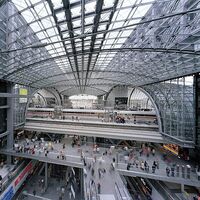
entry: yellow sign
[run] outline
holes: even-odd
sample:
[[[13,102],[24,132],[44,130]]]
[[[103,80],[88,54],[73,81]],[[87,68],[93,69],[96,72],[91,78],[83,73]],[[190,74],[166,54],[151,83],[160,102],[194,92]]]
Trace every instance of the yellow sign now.
[[[27,96],[28,94],[28,90],[24,88],[20,88],[19,91],[19,95],[22,95]]]
[[[164,147],[164,148],[170,151],[176,155],[178,155],[178,145],[172,144],[167,144],[162,146]]]

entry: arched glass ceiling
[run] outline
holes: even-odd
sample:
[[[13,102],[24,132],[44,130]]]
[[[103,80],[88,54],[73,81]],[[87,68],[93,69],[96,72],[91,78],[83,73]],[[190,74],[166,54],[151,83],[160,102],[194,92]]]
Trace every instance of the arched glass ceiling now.
[[[0,78],[27,85],[37,87],[59,87],[67,84],[72,85],[79,89],[82,94],[85,89],[101,82],[106,85],[113,84],[131,85],[138,86],[156,82],[193,73],[200,71],[200,55],[199,50],[200,32],[198,28],[200,21],[200,5],[199,1],[181,0],[182,1],[172,0],[45,0],[11,0],[0,7],[4,16],[0,16],[4,24],[8,23],[5,32],[8,31],[6,40],[7,44],[7,51],[13,51],[6,54],[0,53],[1,58],[3,55],[7,61],[6,67],[1,70]],[[25,48],[31,45],[37,48]],[[23,48],[22,50],[14,51],[11,50]],[[5,15],[9,15],[7,20]]]

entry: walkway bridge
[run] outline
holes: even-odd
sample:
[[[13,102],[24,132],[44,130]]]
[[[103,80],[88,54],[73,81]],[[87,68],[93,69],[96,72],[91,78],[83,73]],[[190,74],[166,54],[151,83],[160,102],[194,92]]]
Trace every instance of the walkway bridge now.
[[[149,172],[144,171],[139,167],[133,166],[127,171],[127,165],[124,160],[123,156],[125,152],[117,149],[114,150],[111,155],[103,156],[102,155],[105,150],[109,151],[109,149],[104,148],[100,148],[100,153],[93,153],[93,147],[86,145],[79,147],[73,147],[69,144],[63,149],[61,142],[59,144],[53,144],[54,147],[53,150],[50,150],[47,157],[45,156],[44,152],[42,152],[40,148],[35,149],[35,154],[29,153],[16,153],[16,151],[11,149],[10,150],[6,149],[1,149],[0,153],[19,157],[28,158],[44,162],[75,167],[84,168],[83,162],[82,162],[80,154],[80,148],[83,153],[84,151],[84,156],[86,160],[86,163],[92,163],[94,156],[94,154],[97,159],[97,163],[103,158],[102,164],[109,172],[109,168],[114,157],[116,161],[116,169],[115,171],[122,175],[136,177],[140,177],[158,180],[172,182],[179,184],[183,184],[192,186],[199,187],[200,183],[200,180],[198,180],[198,174],[196,171],[195,166],[192,166],[190,162],[181,160],[174,156],[170,155],[170,160],[173,160],[173,163],[167,163],[162,160],[162,153],[157,150],[155,157],[151,155],[147,158],[146,156],[140,156],[137,150],[136,156],[139,162],[143,161],[147,161],[150,167]],[[167,176],[166,171],[166,167],[170,167],[174,165],[180,165],[179,172],[175,171],[174,176]],[[151,167],[155,159],[159,162],[159,169],[156,169],[155,173],[152,173]],[[58,158],[61,152],[66,156],[64,160]],[[189,165],[190,171],[189,176],[187,171]],[[30,144],[29,148],[33,148],[34,144]],[[182,168],[180,167],[184,166],[184,174]],[[96,172],[98,167],[96,163],[96,165]],[[97,171],[97,176],[99,175]]]
[[[36,131],[50,133],[79,135],[93,137],[110,138],[115,139],[128,140],[143,141],[147,141],[147,137],[149,142],[160,143],[165,143],[165,142],[161,134],[159,133],[157,125],[137,124],[123,124],[111,123],[99,122],[77,121],[63,120],[43,118],[27,118],[24,128],[24,130],[32,131]]]

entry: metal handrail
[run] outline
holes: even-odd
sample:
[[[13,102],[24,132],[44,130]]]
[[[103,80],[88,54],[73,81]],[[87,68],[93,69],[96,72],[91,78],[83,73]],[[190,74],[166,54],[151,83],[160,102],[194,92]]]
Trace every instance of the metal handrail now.
[[[121,200],[123,200],[123,198],[121,192],[120,192],[118,184],[115,182],[115,187],[116,185],[115,189],[116,187],[120,196]],[[117,197],[119,200],[118,196],[117,194]],[[116,193],[117,193],[117,192],[116,191]]]

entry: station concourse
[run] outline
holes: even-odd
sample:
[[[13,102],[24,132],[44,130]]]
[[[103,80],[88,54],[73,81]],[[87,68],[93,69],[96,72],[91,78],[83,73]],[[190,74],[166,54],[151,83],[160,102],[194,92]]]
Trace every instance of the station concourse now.
[[[200,2],[196,0],[0,0],[0,200],[66,200],[200,200],[200,59]]]

